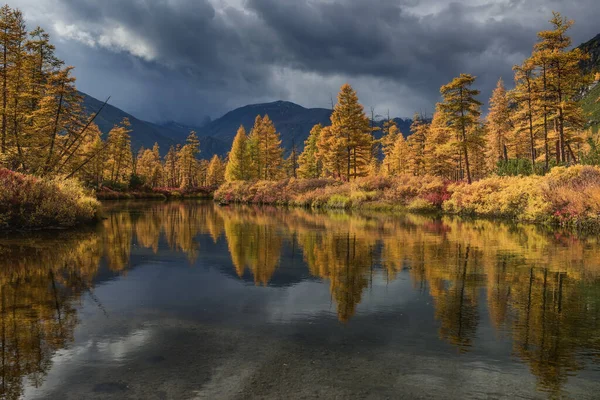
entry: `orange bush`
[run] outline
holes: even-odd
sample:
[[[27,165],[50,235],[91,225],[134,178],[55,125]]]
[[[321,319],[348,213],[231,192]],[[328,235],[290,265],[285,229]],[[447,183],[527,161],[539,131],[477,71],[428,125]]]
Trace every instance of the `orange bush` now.
[[[10,229],[14,230],[47,228],[52,227],[69,227],[94,220],[97,216],[99,207],[99,202],[85,190],[77,180],[46,180],[14,172],[7,169],[0,169],[0,229]]]

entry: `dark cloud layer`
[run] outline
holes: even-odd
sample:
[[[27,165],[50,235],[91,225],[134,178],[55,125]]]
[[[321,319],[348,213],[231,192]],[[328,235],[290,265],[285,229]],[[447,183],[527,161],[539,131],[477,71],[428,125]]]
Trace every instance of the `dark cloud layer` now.
[[[364,105],[400,116],[409,116],[416,111],[430,112],[438,98],[439,87],[461,72],[476,74],[483,98],[487,98],[499,76],[511,83],[511,67],[522,60],[531,50],[537,31],[546,28],[553,9],[577,21],[572,33],[575,44],[587,40],[599,33],[600,8],[595,0],[560,1],[556,0],[467,0],[452,2],[441,0],[81,0],[14,0],[11,5],[22,9],[30,23],[43,26],[52,33],[59,55],[75,67],[79,88],[96,97],[113,96],[113,104],[149,120],[175,120],[196,124],[206,115],[216,117],[234,107],[250,103],[281,99],[294,101],[307,106],[327,106],[330,97],[342,83],[349,82],[357,89]]]

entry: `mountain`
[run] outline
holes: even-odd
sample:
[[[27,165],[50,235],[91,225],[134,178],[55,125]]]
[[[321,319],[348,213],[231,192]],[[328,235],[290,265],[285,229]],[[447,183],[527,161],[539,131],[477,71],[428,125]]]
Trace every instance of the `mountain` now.
[[[112,106],[109,102],[104,108],[97,117],[94,122],[98,125],[103,134],[107,134],[115,125],[121,122],[124,118],[128,118],[131,124],[132,134],[131,133],[132,144],[132,148],[136,150],[143,146],[147,148],[152,147],[156,141],[162,149],[168,149],[172,145],[176,144],[175,140],[168,135],[161,132],[161,128],[151,123],[140,120],[116,107]],[[83,103],[87,112],[91,114],[99,110],[103,102],[84,93],[80,93],[84,99]]]
[[[282,146],[290,150],[294,143],[299,147],[303,146],[304,142],[313,126],[320,123],[324,125],[329,124],[330,110],[319,108],[308,109],[294,103],[283,101],[278,101],[270,103],[249,105],[231,111],[208,124],[200,130],[201,136],[209,136],[218,138],[231,144],[240,125],[244,126],[247,132],[251,130],[257,115],[269,115],[277,130],[281,134]]]
[[[600,84],[597,80],[586,90],[581,102],[584,111],[589,117],[588,123],[596,133],[600,128],[600,99]],[[589,54],[590,58],[580,64],[582,69],[585,73],[593,73],[600,72],[600,34],[594,38],[578,47],[580,49],[585,53]]]
[[[600,34],[594,38],[587,42],[582,44],[577,48],[581,49],[585,53],[589,54],[590,58],[582,63],[581,66],[584,72],[588,73],[595,72],[600,72]]]
[[[198,130],[202,137],[216,137],[228,143],[232,143],[239,126],[243,125],[248,133],[252,128],[257,115],[268,115],[281,135],[283,148],[290,150],[294,144],[301,150],[313,126],[320,123],[325,126],[330,124],[331,110],[320,108],[306,108],[294,103],[285,101],[277,101],[269,103],[249,105],[234,110],[211,122]],[[410,132],[410,127],[412,120],[408,119],[394,118],[402,132],[407,136]],[[384,122],[377,122],[376,125],[382,126]]]
[[[163,156],[171,146],[184,143],[186,138],[192,130],[197,132],[200,140],[201,158],[211,158],[213,154],[226,155],[230,148],[239,127],[242,124],[249,133],[252,128],[257,115],[269,115],[281,137],[283,147],[289,151],[295,143],[300,151],[313,126],[317,124],[330,125],[331,110],[320,108],[306,108],[291,102],[283,101],[277,101],[270,103],[248,105],[229,112],[223,116],[202,126],[190,126],[172,121],[160,124],[153,123],[141,120],[109,104],[104,108],[95,121],[103,133],[107,134],[113,126],[128,117],[132,130],[131,134],[133,151],[137,151],[140,147],[151,148],[155,142],[159,144]],[[89,113],[94,113],[102,106],[102,102],[82,92],[84,99],[84,106]],[[405,136],[410,133],[411,120],[396,118],[396,123]],[[378,121],[375,125],[382,126],[384,122]],[[379,137],[380,133],[375,132],[375,136]]]
[[[130,114],[108,103],[94,121],[99,127],[103,134],[107,135],[110,130],[117,124],[121,122],[124,118],[128,118],[131,124],[131,135],[132,147],[135,152],[142,147],[148,148],[152,148],[154,143],[158,143],[161,150],[161,154],[165,154],[171,146],[175,146],[179,143],[184,143],[191,130],[199,131],[201,128],[183,125],[172,122],[161,124],[156,124],[138,119]],[[230,144],[210,136],[200,137],[201,155],[205,158],[210,158],[214,154],[224,155],[230,149]],[[103,102],[91,96],[80,92],[84,99],[83,103],[87,112],[91,114],[99,110]]]

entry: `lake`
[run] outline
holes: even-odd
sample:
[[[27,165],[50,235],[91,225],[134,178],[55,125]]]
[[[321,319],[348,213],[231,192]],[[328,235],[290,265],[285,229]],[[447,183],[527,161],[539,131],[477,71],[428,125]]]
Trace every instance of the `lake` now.
[[[376,398],[600,398],[600,243],[597,237],[583,238],[526,225],[510,225],[492,221],[361,213],[322,213],[303,210],[245,206],[220,207],[208,202],[106,202],[102,224],[86,229],[0,236],[1,336],[2,351],[0,396],[7,399],[114,399]]]

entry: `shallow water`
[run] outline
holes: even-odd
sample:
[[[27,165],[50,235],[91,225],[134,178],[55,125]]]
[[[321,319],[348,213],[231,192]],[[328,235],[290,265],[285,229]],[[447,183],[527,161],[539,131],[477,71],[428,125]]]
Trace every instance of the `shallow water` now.
[[[97,399],[336,398],[600,398],[600,242],[596,239],[543,232],[533,226],[514,226],[485,221],[465,221],[425,217],[311,212],[257,207],[219,207],[207,202],[149,203],[106,203],[106,220],[91,230],[0,236],[1,398]]]

